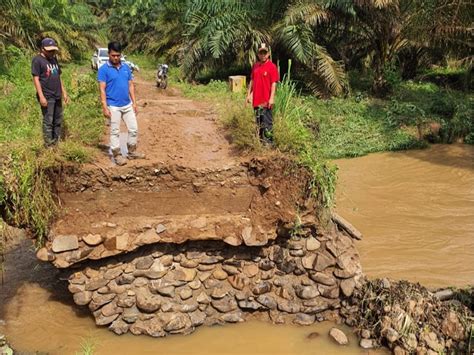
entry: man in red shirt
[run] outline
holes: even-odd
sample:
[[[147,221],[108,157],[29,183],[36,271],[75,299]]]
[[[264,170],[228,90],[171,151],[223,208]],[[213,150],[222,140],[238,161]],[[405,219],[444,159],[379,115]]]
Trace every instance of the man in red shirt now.
[[[247,103],[252,102],[255,112],[259,135],[262,142],[271,143],[273,139],[273,134],[272,129],[273,125],[272,110],[274,104],[276,88],[279,77],[278,69],[275,64],[271,62],[269,49],[264,42],[258,49],[258,57],[259,61],[252,66],[251,79],[248,89],[247,98]]]

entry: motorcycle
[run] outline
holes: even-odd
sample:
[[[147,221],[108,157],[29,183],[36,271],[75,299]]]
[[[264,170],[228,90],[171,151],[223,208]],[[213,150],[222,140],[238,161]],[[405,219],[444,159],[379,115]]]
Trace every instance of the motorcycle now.
[[[166,89],[167,85],[168,75],[168,70],[169,68],[167,64],[160,64],[158,67],[156,78],[156,85],[157,87],[162,89]]]

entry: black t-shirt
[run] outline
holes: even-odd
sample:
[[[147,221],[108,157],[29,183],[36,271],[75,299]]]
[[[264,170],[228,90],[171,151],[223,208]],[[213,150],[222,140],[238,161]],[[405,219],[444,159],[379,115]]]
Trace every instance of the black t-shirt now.
[[[33,76],[39,77],[39,79],[43,93],[46,99],[61,99],[62,92],[60,78],[61,70],[56,59],[56,58],[47,59],[41,55],[38,55],[33,58],[31,71]]]

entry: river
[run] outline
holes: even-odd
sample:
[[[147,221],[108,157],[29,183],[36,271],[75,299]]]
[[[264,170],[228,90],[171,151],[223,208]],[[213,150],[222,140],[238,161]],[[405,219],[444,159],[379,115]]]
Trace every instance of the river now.
[[[428,149],[403,152],[379,153],[354,159],[346,159],[335,161],[339,167],[339,176],[337,196],[337,211],[361,231],[365,237],[357,245],[361,258],[363,270],[369,277],[388,277],[396,279],[407,279],[431,287],[456,286],[466,286],[474,283],[474,147],[466,145],[435,145]]]
[[[474,282],[474,156],[474,147],[453,145],[449,146],[435,146],[427,150],[391,153],[372,154],[362,158],[339,160],[335,162],[340,166],[337,203],[337,211],[363,232],[364,238],[358,245],[364,271],[371,277],[387,277],[417,281],[428,286],[466,285]],[[256,322],[250,322],[222,327],[202,327],[190,336],[173,336],[162,340],[143,336],[116,336],[105,328],[97,328],[89,312],[74,305],[64,282],[60,281],[60,273],[49,264],[39,263],[29,242],[24,240],[6,256],[6,260],[3,284],[0,288],[0,333],[6,334],[13,347],[22,352],[46,352],[52,354],[81,354],[81,344],[92,343],[96,348],[95,354],[191,354],[195,355],[254,354],[292,355],[319,354],[377,354],[386,352],[365,351],[357,347],[357,341],[348,328],[344,328],[350,339],[350,347],[336,346],[328,337],[328,330],[334,325],[328,322],[307,327],[285,326]],[[313,340],[306,337],[311,333],[319,333]]]

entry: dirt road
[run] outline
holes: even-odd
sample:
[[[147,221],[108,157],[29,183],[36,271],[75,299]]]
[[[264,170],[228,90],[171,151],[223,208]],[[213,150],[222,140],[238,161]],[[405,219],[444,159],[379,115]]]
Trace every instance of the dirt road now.
[[[151,165],[158,163],[166,165],[175,164],[191,168],[212,168],[228,166],[233,166],[239,163],[240,159],[238,154],[231,146],[216,122],[217,116],[213,109],[209,105],[182,97],[177,89],[171,87],[165,90],[157,89],[153,82],[136,79],[136,95],[139,112],[137,116],[139,128],[139,151],[146,153],[147,160],[129,161],[129,166]],[[106,154],[102,154],[96,163],[102,167],[110,167],[114,165]],[[122,152],[126,150],[126,127],[122,122],[121,133]],[[108,131],[104,138],[104,144],[109,143]]]

